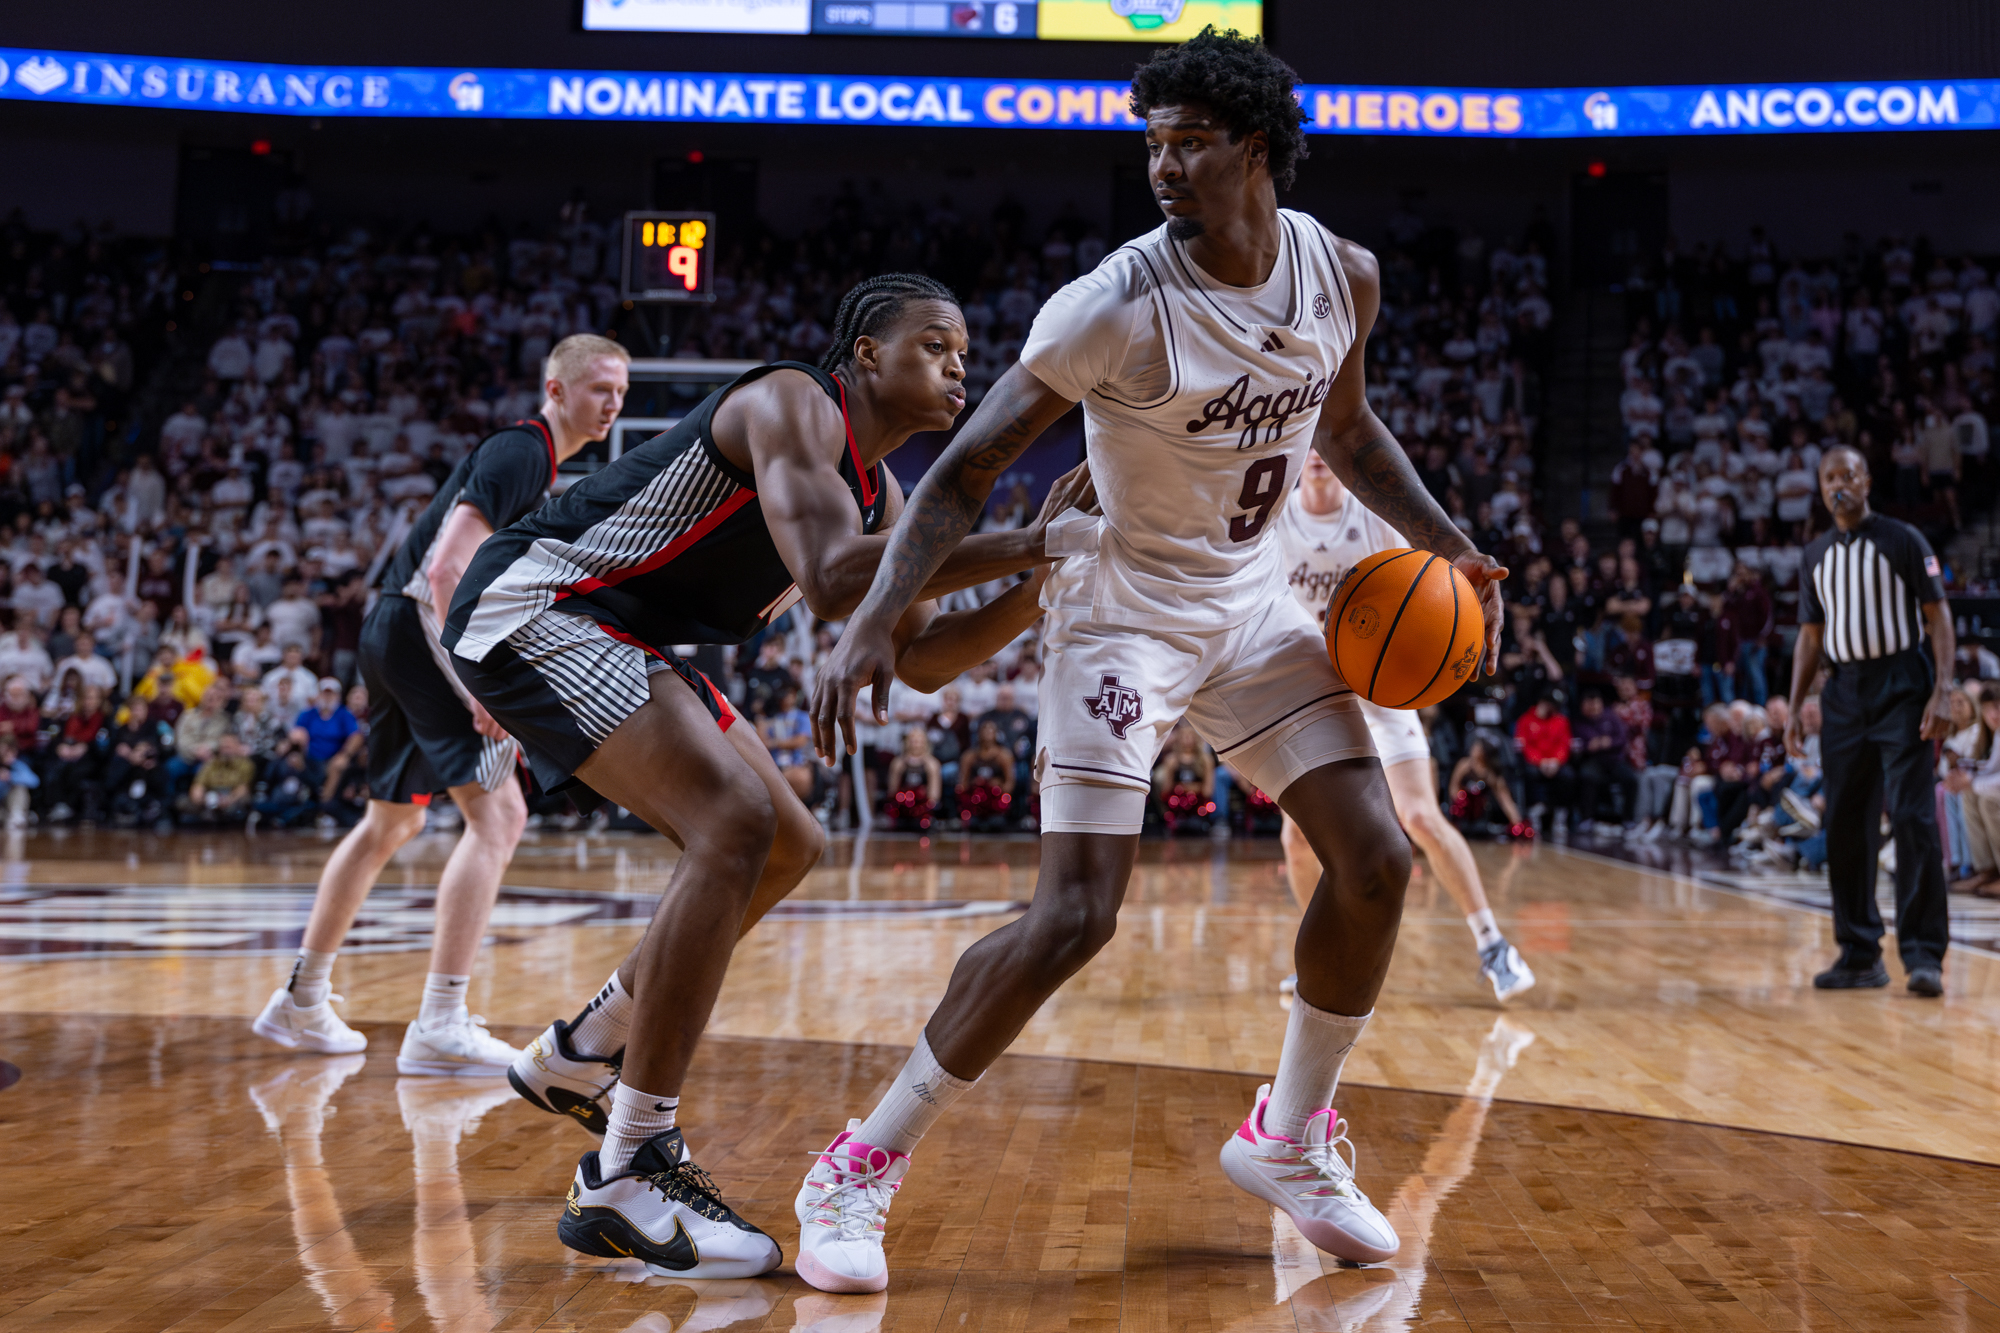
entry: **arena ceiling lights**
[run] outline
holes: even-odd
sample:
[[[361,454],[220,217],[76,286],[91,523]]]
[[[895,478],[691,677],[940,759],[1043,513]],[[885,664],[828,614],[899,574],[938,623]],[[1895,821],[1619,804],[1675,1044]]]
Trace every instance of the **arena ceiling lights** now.
[[[0,48],[0,99],[319,117],[489,118],[706,123],[853,124],[1026,129],[1133,129],[1124,83],[971,78],[276,65]],[[1299,90],[1309,133],[1507,139],[1877,132],[1992,128],[2000,123],[2000,81],[1907,81],[1842,83],[1577,89],[1473,89],[1304,85]]]

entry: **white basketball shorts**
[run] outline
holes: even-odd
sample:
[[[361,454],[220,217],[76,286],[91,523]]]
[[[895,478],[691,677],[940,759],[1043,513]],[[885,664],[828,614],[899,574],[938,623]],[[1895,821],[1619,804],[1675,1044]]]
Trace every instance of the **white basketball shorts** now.
[[[1429,760],[1431,756],[1426,735],[1418,711],[1391,709],[1361,699],[1360,705],[1375,747],[1385,770],[1397,764],[1411,760]]]
[[[1036,773],[1040,784],[1044,832],[1137,834],[1141,829],[1152,770],[1174,725],[1185,717],[1230,769],[1276,799],[1302,774],[1331,762],[1376,755],[1359,698],[1333,670],[1320,629],[1292,597],[1280,590],[1266,608],[1241,625],[1212,632],[1177,632],[1108,625],[1076,612],[1050,611],[1045,632],[1045,672],[1041,684]]]

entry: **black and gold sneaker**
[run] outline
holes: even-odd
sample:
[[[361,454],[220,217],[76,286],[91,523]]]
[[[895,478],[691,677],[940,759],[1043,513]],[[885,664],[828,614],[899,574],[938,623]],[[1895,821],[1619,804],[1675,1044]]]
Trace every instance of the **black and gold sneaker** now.
[[[568,1024],[559,1019],[523,1049],[506,1072],[511,1086],[520,1096],[544,1111],[573,1118],[589,1132],[601,1138],[606,1133],[612,1091],[620,1076],[622,1051],[604,1058],[579,1053],[573,1045]]]
[[[722,1202],[716,1184],[690,1158],[678,1127],[650,1138],[640,1147],[627,1170],[607,1180],[599,1179],[599,1153],[590,1151],[582,1156],[558,1226],[561,1243],[583,1254],[609,1258],[638,1258],[654,1273],[669,1277],[730,1279],[755,1277],[776,1269],[783,1260],[777,1243]]]

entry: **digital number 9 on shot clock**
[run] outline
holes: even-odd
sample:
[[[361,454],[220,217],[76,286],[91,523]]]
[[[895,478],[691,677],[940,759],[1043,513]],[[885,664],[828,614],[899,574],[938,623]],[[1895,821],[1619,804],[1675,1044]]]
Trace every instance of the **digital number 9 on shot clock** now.
[[[689,220],[681,223],[645,221],[641,225],[641,245],[646,248],[663,247],[667,248],[666,265],[668,273],[680,279],[685,289],[691,292],[699,289],[701,278],[701,252],[707,238],[707,226],[702,220]]]

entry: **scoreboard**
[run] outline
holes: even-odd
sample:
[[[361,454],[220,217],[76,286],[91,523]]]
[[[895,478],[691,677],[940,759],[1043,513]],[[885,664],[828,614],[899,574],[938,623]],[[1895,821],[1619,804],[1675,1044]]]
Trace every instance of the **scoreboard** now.
[[[621,299],[629,301],[664,302],[713,302],[711,271],[714,253],[715,217],[709,212],[630,212],[625,217]]]
[[[1184,42],[1210,24],[1254,36],[1261,34],[1262,0],[583,0],[583,27],[592,31],[730,32],[805,35],[858,35],[1162,42]]]

